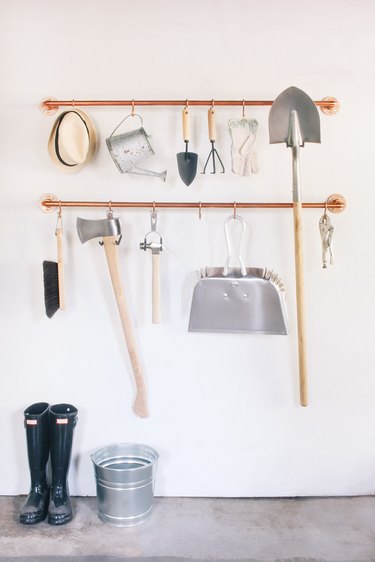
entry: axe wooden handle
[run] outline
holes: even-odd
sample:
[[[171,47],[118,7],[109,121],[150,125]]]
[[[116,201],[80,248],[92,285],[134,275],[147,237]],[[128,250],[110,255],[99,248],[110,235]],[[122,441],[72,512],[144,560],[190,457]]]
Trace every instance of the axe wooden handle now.
[[[304,280],[303,257],[302,221],[302,202],[294,202],[293,206],[294,228],[295,254],[296,290],[297,316],[298,338],[299,372],[300,396],[300,402],[301,406],[308,406],[308,388],[307,373],[306,350],[305,322],[304,301]]]
[[[152,256],[152,324],[160,324],[160,253],[153,253]]]
[[[131,320],[121,283],[119,272],[118,249],[116,244],[117,236],[105,236],[103,240],[108,266],[121,321],[126,342],[131,364],[134,375],[136,387],[136,398],[133,407],[136,414],[141,417],[148,417],[148,412],[146,390],[143,374],[137,351],[136,344],[132,327]]]

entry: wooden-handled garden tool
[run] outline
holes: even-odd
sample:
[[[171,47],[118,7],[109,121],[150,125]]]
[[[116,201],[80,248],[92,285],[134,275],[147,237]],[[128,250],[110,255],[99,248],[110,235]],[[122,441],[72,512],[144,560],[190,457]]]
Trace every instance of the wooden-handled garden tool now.
[[[140,243],[140,249],[145,251],[150,248],[152,255],[152,324],[160,324],[160,269],[160,253],[163,249],[162,237],[156,229],[157,223],[157,213],[154,209],[151,213],[151,230],[145,236],[144,241]],[[151,240],[150,236],[156,236],[156,240]]]
[[[209,138],[211,145],[211,149],[207,158],[204,168],[202,172],[204,175],[209,161],[212,157],[212,174],[216,174],[216,164],[215,157],[217,157],[220,163],[222,169],[220,173],[225,173],[225,169],[221,159],[215,147],[216,137],[216,121],[214,105],[214,100],[212,105],[208,111],[208,126]]]
[[[148,412],[146,390],[142,369],[137,350],[130,316],[121,283],[119,269],[118,250],[118,246],[121,239],[121,227],[119,218],[114,218],[112,212],[108,210],[106,219],[96,220],[88,220],[77,217],[77,229],[79,237],[82,243],[97,237],[102,237],[100,244],[104,246],[108,266],[114,292],[125,338],[136,385],[136,397],[133,408],[136,414],[141,417],[148,417]]]
[[[300,179],[300,147],[303,147],[305,142],[311,142],[320,143],[320,121],[318,111],[313,101],[306,93],[295,87],[290,87],[281,93],[274,102],[271,108],[269,116],[269,128],[270,144],[286,142],[286,146],[292,148],[293,192],[293,205],[295,252],[296,290],[298,337],[299,365],[300,393],[300,403],[303,407],[308,405],[308,394],[305,323],[304,300],[303,242],[302,231],[302,205]]]
[[[186,107],[183,109],[182,114],[183,136],[185,144],[185,151],[177,154],[177,159],[179,174],[183,182],[188,186],[192,183],[196,175],[198,156],[196,153],[190,152],[188,151],[188,147],[190,140],[190,119],[188,105],[188,100]]]
[[[59,210],[55,233],[57,241],[57,262],[44,260],[43,263],[43,270],[44,292],[45,308],[47,317],[51,318],[58,309],[63,310],[65,309],[65,290],[64,277],[63,254],[63,232],[61,208]]]

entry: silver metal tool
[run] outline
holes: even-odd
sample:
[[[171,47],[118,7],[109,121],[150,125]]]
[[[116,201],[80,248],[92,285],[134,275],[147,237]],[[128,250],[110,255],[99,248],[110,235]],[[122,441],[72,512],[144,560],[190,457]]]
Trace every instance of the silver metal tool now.
[[[152,324],[160,324],[160,304],[161,300],[160,295],[160,253],[163,249],[163,241],[160,233],[156,230],[157,226],[157,213],[154,208],[151,212],[151,229],[145,236],[144,241],[140,243],[140,249],[145,251],[147,250],[151,250],[152,256]],[[151,238],[152,236],[155,240],[147,240]]]
[[[301,186],[300,177],[300,150],[307,142],[320,143],[321,139],[320,132],[320,121],[318,112],[314,102],[306,93],[295,87],[290,87],[281,93],[273,103],[269,115],[269,131],[270,143],[286,143],[286,146],[292,149],[293,207],[295,254],[296,294],[298,338],[299,371],[300,387],[300,403],[303,407],[308,405],[308,389],[304,300],[303,235]]]
[[[319,222],[319,228],[321,237],[322,247],[322,258],[323,268],[327,268],[328,258],[327,257],[328,252],[330,257],[329,261],[330,265],[333,265],[333,258],[332,247],[331,245],[334,228],[326,212],[325,212],[321,218]]]
[[[241,257],[241,251],[245,229],[245,223],[241,217],[233,215],[225,221],[225,235],[227,244],[228,256],[224,267],[216,267],[206,268],[201,273],[201,277],[194,289],[188,331],[193,332],[220,332],[287,335],[287,314],[283,284],[277,274],[266,268],[246,268]],[[229,237],[228,226],[231,220],[239,220],[242,230],[238,253],[233,256],[232,249]],[[229,262],[232,256],[239,261],[241,267],[229,267]]]

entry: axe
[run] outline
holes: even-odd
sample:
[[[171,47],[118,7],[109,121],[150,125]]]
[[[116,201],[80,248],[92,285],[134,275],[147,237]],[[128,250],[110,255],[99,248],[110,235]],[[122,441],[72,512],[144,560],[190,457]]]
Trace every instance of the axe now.
[[[98,242],[104,246],[108,267],[126,342],[132,368],[134,375],[136,387],[136,396],[133,408],[136,414],[141,417],[148,417],[148,412],[145,383],[142,370],[138,355],[130,317],[120,279],[118,253],[117,248],[122,238],[120,220],[114,217],[112,212],[108,210],[106,219],[96,220],[88,220],[77,217],[77,229],[80,240],[83,243],[94,238],[102,237],[102,242]]]

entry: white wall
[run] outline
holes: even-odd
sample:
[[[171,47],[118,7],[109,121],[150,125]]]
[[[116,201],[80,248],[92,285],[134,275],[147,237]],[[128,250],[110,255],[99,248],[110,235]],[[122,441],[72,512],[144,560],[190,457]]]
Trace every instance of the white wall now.
[[[0,494],[26,493],[29,483],[22,411],[35,401],[70,402],[79,408],[70,478],[72,494],[95,494],[90,453],[105,444],[126,441],[145,442],[160,451],[157,495],[210,496],[278,496],[373,493],[375,480],[374,276],[374,108],[375,80],[373,69],[375,4],[370,0],[252,1],[93,0],[89,1],[0,0],[0,29],[2,84],[0,89],[1,259],[1,377],[2,381]],[[293,219],[290,211],[241,211],[252,234],[246,248],[246,265],[271,267],[279,273],[286,286],[290,319],[289,337],[186,333],[196,269],[224,263],[223,223],[230,211],[206,210],[200,222],[196,211],[160,211],[158,225],[168,250],[162,254],[162,326],[153,326],[150,321],[151,257],[138,249],[149,226],[149,210],[120,211],[125,239],[120,248],[123,283],[128,298],[147,379],[151,416],[145,421],[132,414],[133,382],[102,249],[94,242],[81,246],[75,230],[76,216],[104,218],[104,210],[64,210],[67,308],[50,320],[44,316],[42,260],[55,258],[55,216],[42,213],[37,206],[40,195],[50,191],[62,199],[113,200],[289,201],[291,197],[291,153],[283,145],[268,145],[267,108],[250,108],[246,113],[259,121],[258,149],[260,174],[244,179],[231,174],[227,119],[241,115],[240,108],[218,108],[218,148],[226,164],[226,175],[199,175],[188,189],[178,178],[175,154],[182,149],[180,108],[144,108],[141,112],[157,153],[149,166],[158,171],[168,167],[168,181],[119,175],[109,156],[104,141],[128,108],[87,108],[102,137],[96,160],[77,175],[64,175],[51,163],[45,146],[55,117],[45,117],[37,107],[46,95],[62,99],[206,99],[272,99],[290,84],[300,87],[316,100],[332,94],[343,104],[337,117],[321,115],[322,145],[307,145],[302,152],[303,200],[320,201],[333,192],[343,193],[349,202],[347,212],[333,217],[335,265],[326,270],[321,269],[319,210],[304,211],[310,407],[299,408],[294,292]],[[192,149],[199,153],[201,167],[208,152],[206,108],[192,109]]]

